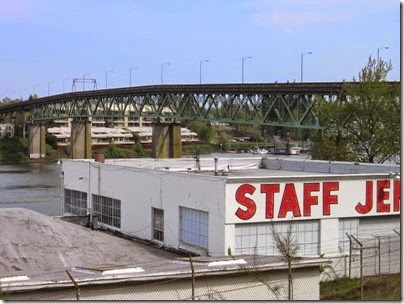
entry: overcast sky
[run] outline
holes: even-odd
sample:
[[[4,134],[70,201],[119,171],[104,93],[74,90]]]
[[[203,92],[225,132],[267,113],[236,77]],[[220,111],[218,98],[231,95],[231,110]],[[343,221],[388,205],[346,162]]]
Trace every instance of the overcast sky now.
[[[132,85],[161,84],[161,64],[166,63],[163,67],[163,80],[165,84],[200,83],[200,60],[210,60],[202,63],[202,83],[241,83],[243,57],[253,57],[244,59],[244,82],[272,82],[301,81],[301,53],[313,52],[304,56],[304,82],[322,82],[352,80],[367,63],[369,56],[376,58],[379,47],[382,59],[391,60],[393,67],[388,80],[400,80],[400,2],[396,0],[58,0],[0,0],[0,97],[21,97],[25,98],[34,91],[40,96],[53,95],[72,90],[72,78],[96,78],[98,89],[106,87],[106,71],[108,71],[108,88],[129,86],[130,68],[132,68]]]

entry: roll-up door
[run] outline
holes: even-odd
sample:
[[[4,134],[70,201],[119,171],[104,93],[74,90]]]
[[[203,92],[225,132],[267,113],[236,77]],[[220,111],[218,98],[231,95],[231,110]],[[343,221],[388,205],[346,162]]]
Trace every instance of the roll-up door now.
[[[394,229],[398,232],[400,231],[400,215],[395,215],[393,216],[386,216],[368,217],[364,217],[360,218],[359,223],[359,232],[360,238],[364,239],[371,238],[375,236],[383,236],[391,234],[395,234]]]

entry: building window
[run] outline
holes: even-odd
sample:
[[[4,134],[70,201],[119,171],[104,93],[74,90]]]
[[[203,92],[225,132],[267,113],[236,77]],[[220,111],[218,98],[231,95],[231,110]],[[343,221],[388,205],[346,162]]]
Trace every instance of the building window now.
[[[306,256],[313,255],[319,255],[319,250],[318,246],[319,242],[319,223],[316,219],[315,221],[301,221],[297,223],[297,239],[299,246],[298,255]]]
[[[193,245],[208,249],[208,212],[182,207],[180,207],[180,239],[184,242]]]
[[[87,193],[68,189],[64,189],[64,212],[69,214],[82,216],[83,215],[87,215]]]
[[[268,255],[278,255],[280,254],[277,248],[273,232],[273,230],[282,235],[286,236],[289,226],[291,227],[291,237],[299,246],[298,255],[303,256],[318,255],[319,241],[319,224],[317,220],[313,221],[305,221],[293,222],[290,226],[290,222],[279,222],[271,224],[267,223],[257,224],[238,224],[235,228],[235,254]]]
[[[359,219],[357,218],[342,218],[340,219],[339,220],[339,242],[338,244],[340,252],[348,252],[350,244],[349,239],[347,235],[353,235],[354,237],[358,237],[359,223]]]
[[[152,208],[152,212],[153,232],[153,239],[163,242],[164,242],[164,210],[155,208]]]
[[[97,217],[98,222],[106,224],[106,225],[118,228],[121,228],[121,201],[119,200],[102,196],[94,195],[92,196],[93,202],[93,210]]]

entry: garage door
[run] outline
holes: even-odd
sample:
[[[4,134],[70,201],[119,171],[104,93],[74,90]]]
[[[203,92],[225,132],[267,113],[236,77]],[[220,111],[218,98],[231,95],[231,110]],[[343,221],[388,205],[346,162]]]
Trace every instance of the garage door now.
[[[400,231],[400,215],[394,216],[388,216],[368,217],[360,218],[359,225],[359,232],[360,238],[366,239],[371,238],[375,236],[383,236],[391,234],[395,234],[394,229],[398,232]]]
[[[360,239],[363,245],[363,256],[364,262],[363,272],[366,276],[399,272],[401,267],[400,254],[401,250],[400,245],[400,236],[394,231],[400,232],[400,215],[395,216],[389,216],[375,217],[361,218],[359,222],[359,227]]]

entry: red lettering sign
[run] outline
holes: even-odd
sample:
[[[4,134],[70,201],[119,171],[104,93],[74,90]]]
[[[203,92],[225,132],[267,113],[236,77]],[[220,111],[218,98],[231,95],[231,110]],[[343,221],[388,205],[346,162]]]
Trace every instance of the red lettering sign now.
[[[282,199],[278,216],[280,218],[284,218],[289,211],[293,212],[293,217],[300,217],[301,215],[298,200],[295,189],[294,184],[286,184],[285,187]]]
[[[279,218],[286,218],[289,213],[295,218],[304,217],[311,217],[313,213],[318,216],[322,204],[322,212],[323,216],[327,216],[331,215],[331,205],[339,205],[340,186],[339,182],[331,181],[329,182],[319,182],[297,183],[296,185],[302,186],[303,191],[299,193],[296,192],[296,187],[294,183],[286,183],[281,190],[283,183],[265,184],[260,184],[260,193],[256,194],[256,187],[250,184],[243,184],[238,187],[235,194],[235,201],[242,206],[237,208],[235,215],[242,220],[250,220],[256,213],[258,207],[265,211],[265,218],[262,214],[259,219],[272,219],[277,216]],[[372,211],[378,213],[399,212],[401,207],[401,196],[400,181],[383,180],[366,181],[365,186],[365,194],[364,201],[356,203],[354,210],[360,214],[367,214]],[[342,196],[345,206],[351,206],[350,198],[346,194]],[[258,206],[254,198],[258,199],[262,206]],[[359,194],[361,189],[358,189]]]
[[[256,206],[255,202],[251,199],[246,197],[245,194],[249,194],[251,195],[255,192],[256,188],[253,186],[249,184],[244,184],[239,187],[236,192],[235,197],[237,202],[247,208],[244,210],[240,209],[242,208],[238,208],[235,214],[238,217],[243,220],[247,220],[251,218],[255,214],[256,210]]]
[[[400,181],[394,181],[394,186],[393,203],[393,211],[398,212],[396,211],[400,211],[401,193],[400,185]]]
[[[280,185],[278,184],[262,184],[261,187],[261,193],[265,193],[266,195],[266,213],[265,218],[270,219],[272,219],[274,215],[274,194],[279,192]]]
[[[324,182],[323,185],[323,215],[330,215],[330,205],[333,204],[338,204],[338,196],[336,195],[331,195],[331,191],[338,191],[339,189],[339,183],[337,182]]]
[[[318,205],[318,198],[317,196],[313,196],[310,194],[314,191],[319,191],[320,189],[320,184],[318,183],[306,183],[304,184],[303,203],[303,215],[306,216],[311,216],[311,206],[314,205]]]
[[[389,199],[389,192],[386,192],[385,189],[389,189],[390,187],[390,182],[389,180],[385,180],[383,181],[377,181],[377,212],[380,213],[386,212],[390,212],[390,205],[383,202],[388,199]]]
[[[362,205],[359,201],[355,208],[356,211],[361,214],[366,214],[372,209],[373,205],[373,182],[371,181],[367,181],[366,184],[366,190],[365,205]]]

